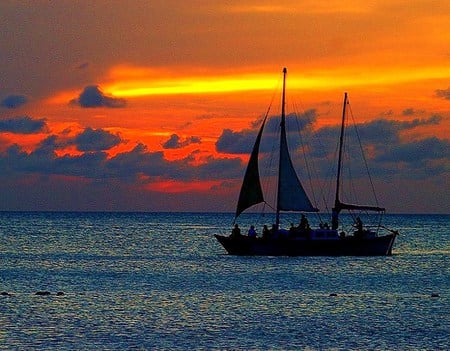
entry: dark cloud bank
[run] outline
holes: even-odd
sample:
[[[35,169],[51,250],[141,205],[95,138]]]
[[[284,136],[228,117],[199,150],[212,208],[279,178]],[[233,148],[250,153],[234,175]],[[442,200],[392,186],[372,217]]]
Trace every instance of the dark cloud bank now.
[[[27,116],[23,116],[5,120],[0,120],[0,133],[4,132],[8,132],[18,134],[31,134],[44,132],[42,133],[48,132],[48,128],[45,119],[33,119]]]
[[[216,144],[217,149],[225,157],[207,157],[202,164],[194,166],[194,153],[182,159],[172,161],[165,159],[163,151],[152,151],[142,144],[137,144],[132,150],[108,157],[107,151],[125,142],[120,136],[101,129],[87,128],[76,136],[69,138],[65,135],[48,135],[33,152],[27,152],[19,145],[12,145],[0,153],[0,174],[3,192],[10,195],[12,202],[26,187],[29,191],[20,195],[25,199],[35,192],[47,200],[50,195],[43,193],[33,186],[67,192],[62,185],[66,183],[68,189],[77,189],[76,198],[82,193],[87,197],[78,199],[79,209],[91,208],[119,210],[135,208],[131,196],[160,210],[163,203],[169,206],[167,200],[173,196],[174,206],[177,198],[186,200],[190,210],[196,207],[185,193],[178,196],[142,190],[142,186],[159,180],[186,181],[217,180],[226,183],[232,180],[240,181],[245,168],[240,159],[231,154],[249,153],[253,145],[257,130],[253,129],[236,132],[225,128]],[[389,185],[386,181],[426,180],[436,184],[445,184],[449,176],[450,140],[433,137],[410,141],[403,141],[399,133],[422,126],[440,124],[440,116],[433,116],[427,119],[415,119],[408,122],[382,119],[358,125],[359,134],[371,150],[369,163],[373,174],[384,184]],[[307,123],[298,124],[298,128],[309,136],[305,143],[309,159],[329,167],[329,157],[335,152],[339,127],[326,127],[312,131],[313,118]],[[0,132],[21,133],[41,133],[47,129],[45,120],[26,117],[0,121]],[[181,138],[174,133],[162,146],[167,149],[184,147],[202,142],[198,137]],[[61,199],[65,196],[55,190],[53,195],[60,200],[40,206],[37,201],[33,209],[72,209]],[[219,203],[212,201],[215,192],[212,188],[209,197],[205,194],[195,194],[196,198],[202,197],[203,204],[211,203],[211,211],[220,209]],[[274,137],[279,121],[272,119],[267,122],[267,134]],[[75,146],[81,155],[61,155],[61,150],[68,146]],[[290,143],[290,147],[294,149],[293,158],[303,159],[299,144]],[[268,153],[272,149],[272,145],[264,145],[261,150]],[[230,193],[227,201],[235,202],[235,194]],[[318,170],[321,177],[326,173],[325,167]],[[103,194],[97,197],[98,204],[88,202],[95,202],[94,193]],[[107,201],[112,201],[115,205],[109,209]],[[292,123],[294,119],[289,117],[287,122]],[[76,184],[69,179],[77,179]],[[119,198],[123,195],[123,203]]]

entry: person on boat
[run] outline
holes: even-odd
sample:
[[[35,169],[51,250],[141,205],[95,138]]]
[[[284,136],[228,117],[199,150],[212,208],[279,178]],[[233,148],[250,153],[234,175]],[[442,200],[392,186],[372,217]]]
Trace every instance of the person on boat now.
[[[326,222],[320,222],[319,227],[321,229],[329,230],[330,229],[328,223]]]
[[[356,229],[355,235],[361,236],[363,233],[363,224],[360,218],[361,217],[357,217],[355,221],[354,226]]]
[[[303,213],[301,216],[299,227],[299,229],[303,231],[308,229],[309,227],[309,223],[305,215]]]
[[[265,239],[270,237],[270,230],[269,230],[267,225],[264,225],[263,228],[262,235],[263,239],[264,237]]]
[[[251,238],[256,238],[257,234],[254,226],[252,225],[251,225],[249,230],[248,231],[248,236]]]
[[[241,235],[241,231],[238,225],[239,224],[235,224],[233,229],[232,230],[231,237],[237,237]]]
[[[295,237],[296,235],[297,229],[292,222],[291,225],[289,229],[289,236],[291,237]]]
[[[278,238],[278,225],[274,223],[272,226],[271,231],[270,229],[270,234],[272,238]]]

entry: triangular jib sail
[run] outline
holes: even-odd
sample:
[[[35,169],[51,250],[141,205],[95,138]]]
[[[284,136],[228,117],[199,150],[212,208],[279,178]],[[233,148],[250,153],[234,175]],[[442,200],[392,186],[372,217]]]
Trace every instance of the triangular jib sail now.
[[[260,180],[258,162],[259,150],[261,139],[267,116],[266,116],[263,121],[262,125],[256,139],[249,161],[244,178],[240,193],[236,211],[236,217],[238,217],[243,211],[252,206],[259,203],[264,202],[264,198]]]

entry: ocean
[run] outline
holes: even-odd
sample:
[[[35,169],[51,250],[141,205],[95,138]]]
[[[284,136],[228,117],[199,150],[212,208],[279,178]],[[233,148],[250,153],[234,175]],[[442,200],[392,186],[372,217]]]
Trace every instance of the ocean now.
[[[384,223],[400,232],[390,257],[237,257],[228,255],[212,235],[229,233],[233,220],[233,214],[199,213],[80,213],[0,212],[0,350],[450,350],[450,215],[387,215]],[[240,223],[245,227],[251,223],[251,216],[243,215]]]

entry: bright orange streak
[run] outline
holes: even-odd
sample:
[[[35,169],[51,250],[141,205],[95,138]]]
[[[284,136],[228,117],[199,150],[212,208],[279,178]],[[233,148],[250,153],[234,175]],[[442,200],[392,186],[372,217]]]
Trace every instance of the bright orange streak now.
[[[229,92],[246,91],[265,90],[267,86],[271,86],[273,84],[273,80],[257,78],[249,80],[241,80],[234,78],[211,81],[201,80],[201,78],[194,78],[191,80],[182,80],[162,82],[162,86],[152,87],[145,86],[141,87],[135,87],[141,85],[140,82],[123,82],[107,88],[113,94],[116,96],[125,97],[133,97],[153,95],[189,94],[192,93],[212,93]]]
[[[201,94],[236,93],[254,91],[273,91],[277,84],[280,84],[281,66],[279,75],[275,73],[229,74],[225,71],[223,75],[218,75],[211,72],[195,72],[189,75],[163,69],[157,70],[150,68],[126,66],[117,66],[111,69],[109,76],[104,79],[104,83],[98,83],[107,96],[126,98],[152,96],[188,94]],[[411,66],[398,67],[374,66],[371,70],[362,72],[360,68],[344,67],[340,69],[318,70],[309,69],[307,75],[302,75],[303,70],[295,67],[291,70],[296,73],[289,76],[289,90],[324,91],[336,89],[350,89],[355,86],[381,86],[386,87],[391,85],[427,81],[434,79],[447,79],[450,75],[450,66],[437,65],[426,67],[412,67]],[[81,87],[79,91],[67,91],[61,92],[47,100],[48,103],[55,104],[67,103],[78,96],[82,90]]]
[[[160,95],[191,94],[224,93],[269,90],[273,90],[274,86],[278,80],[273,74],[230,75],[218,76],[199,75],[190,77],[169,75],[168,77],[161,76],[160,72],[143,68],[127,67],[121,66],[112,70],[110,79],[112,83],[104,85],[105,91],[117,97],[136,97]],[[350,69],[327,71],[310,72],[307,77],[296,74],[289,77],[289,83],[290,89],[315,90],[326,90],[341,87],[380,85],[386,85],[419,81],[424,80],[444,78],[450,76],[450,66],[421,67],[416,69],[393,67],[389,69],[383,68],[378,69],[374,68],[371,71],[357,74]]]

